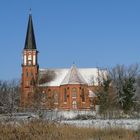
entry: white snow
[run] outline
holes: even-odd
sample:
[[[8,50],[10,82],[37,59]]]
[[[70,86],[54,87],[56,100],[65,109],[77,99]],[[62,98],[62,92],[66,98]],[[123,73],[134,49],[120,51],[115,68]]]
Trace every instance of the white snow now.
[[[49,71],[54,71],[56,75],[54,80],[53,80],[50,82],[45,83],[38,86],[60,86],[60,84],[64,78],[67,73],[68,73],[68,69],[40,69],[40,71],[46,71],[51,70]]]
[[[79,127],[86,127],[101,128],[99,129],[106,128],[124,128],[129,129],[136,130],[140,128],[140,120],[138,119],[135,120],[131,119],[122,119],[114,120],[116,119],[112,120],[105,120],[99,119],[96,119],[92,120],[70,120],[62,121],[62,123],[73,125]]]
[[[77,68],[79,72],[82,76],[86,82],[86,84],[87,82],[89,86],[96,85],[98,85],[98,81],[97,78],[98,80],[99,71],[105,72],[105,70],[98,70],[98,68]],[[70,69],[64,69],[66,68],[62,69],[64,68],[60,69],[40,69],[40,71],[41,73],[49,70],[52,71],[54,71],[56,75],[54,80],[53,80],[50,82],[39,85],[40,86],[60,86],[62,81],[63,81],[65,77],[68,73]]]
[[[77,115],[89,115],[96,116],[96,112],[92,111],[60,111],[59,113],[62,118],[67,119],[73,119],[77,117]]]
[[[80,73],[75,65],[73,65],[70,69],[69,71],[61,83],[61,85],[74,84],[87,84],[85,80],[82,76],[81,73]]]
[[[91,86],[94,84],[94,85],[98,85],[97,76],[98,78],[98,69],[96,68],[83,68],[79,69],[79,71],[90,87]]]
[[[123,128],[135,130],[140,129],[140,119],[105,119],[107,120],[102,119],[98,119],[82,120],[74,120],[74,117],[75,119],[77,115],[92,115],[93,117],[96,116],[96,113],[91,111],[47,111],[49,112],[45,112],[44,120],[48,119],[50,120],[54,120],[59,122],[63,124],[67,124],[72,125],[78,127],[83,127],[100,128],[100,129],[107,128]],[[39,119],[39,115],[36,113],[26,112],[28,113],[17,113],[13,114],[13,118],[12,116],[11,120],[9,115],[0,115],[0,121],[2,122],[6,122],[4,121],[9,120],[8,123],[11,122],[15,122],[19,123],[23,121],[27,122],[33,119]]]

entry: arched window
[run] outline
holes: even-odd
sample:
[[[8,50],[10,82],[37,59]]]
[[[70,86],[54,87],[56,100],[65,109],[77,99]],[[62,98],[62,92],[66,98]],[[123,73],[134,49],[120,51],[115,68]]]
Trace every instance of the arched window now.
[[[84,89],[82,89],[81,94],[82,102],[85,102],[85,98]]]
[[[56,90],[53,91],[54,99],[54,103],[58,103],[58,94]]]
[[[26,77],[28,77],[28,71],[26,71]]]
[[[65,87],[64,92],[64,102],[67,102],[67,89]]]
[[[43,103],[46,102],[47,96],[47,94],[43,91],[41,94],[41,100]]]
[[[32,57],[30,53],[28,56],[28,60],[32,60]]]
[[[32,61],[32,57],[31,54],[29,54],[28,59],[28,65],[31,65]]]
[[[76,98],[77,96],[77,88],[72,88],[72,98]]]
[[[24,64],[25,66],[27,61],[26,58],[26,54],[24,54]]]
[[[28,77],[28,70],[26,68],[26,77]]]
[[[30,74],[31,76],[32,77],[33,77],[33,73],[32,70]]]

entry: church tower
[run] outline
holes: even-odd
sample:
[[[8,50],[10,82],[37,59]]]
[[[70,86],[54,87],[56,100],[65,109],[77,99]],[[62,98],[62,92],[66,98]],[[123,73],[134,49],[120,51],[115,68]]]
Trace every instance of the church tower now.
[[[21,106],[25,106],[29,104],[29,101],[31,101],[32,96],[35,85],[36,87],[38,74],[39,69],[38,60],[38,51],[37,51],[35,38],[33,25],[32,16],[30,13],[29,16],[27,31],[25,42],[25,45],[23,51],[23,55],[22,70],[22,74],[21,91],[22,89],[21,98]]]

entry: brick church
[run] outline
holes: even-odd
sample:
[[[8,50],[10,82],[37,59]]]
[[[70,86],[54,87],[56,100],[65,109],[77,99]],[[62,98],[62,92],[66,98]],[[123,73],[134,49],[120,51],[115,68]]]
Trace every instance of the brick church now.
[[[22,107],[37,105],[37,106],[41,105],[41,107],[48,109],[72,110],[85,110],[95,109],[96,101],[97,97],[95,93],[95,92],[98,87],[98,78],[99,73],[104,70],[100,70],[97,68],[77,68],[75,64],[72,65],[71,68],[65,68],[47,69],[49,68],[43,69],[39,68],[38,59],[38,51],[37,49],[35,37],[33,25],[32,16],[33,15],[29,14],[29,18],[26,37],[25,41],[25,45],[23,51],[22,73],[21,88],[21,92],[20,103]]]

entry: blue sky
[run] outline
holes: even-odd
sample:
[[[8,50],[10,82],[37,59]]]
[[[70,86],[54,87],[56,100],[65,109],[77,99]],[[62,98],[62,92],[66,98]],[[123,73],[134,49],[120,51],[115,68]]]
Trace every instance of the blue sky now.
[[[32,8],[32,12],[36,39],[37,47],[39,51],[39,62],[40,68],[59,68],[70,67],[74,61],[78,67],[111,67],[117,64],[123,64],[128,65],[140,62],[140,0],[1,0],[0,3],[0,62],[1,65],[0,70],[0,79],[6,79],[21,78],[21,72],[22,52],[24,45],[26,32],[27,28],[28,16],[30,7]]]

